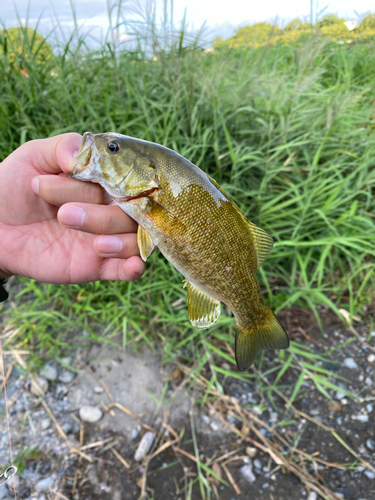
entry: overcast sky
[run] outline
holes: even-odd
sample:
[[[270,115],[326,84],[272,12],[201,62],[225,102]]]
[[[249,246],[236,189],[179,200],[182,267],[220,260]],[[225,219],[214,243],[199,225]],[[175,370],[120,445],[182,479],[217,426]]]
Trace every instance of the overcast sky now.
[[[228,1],[206,0],[174,0],[174,20],[179,21],[187,8],[187,19],[191,27],[198,28],[205,20],[212,29],[214,34],[221,34],[225,37],[231,35],[234,27],[259,21],[272,20],[278,19],[281,23],[296,17],[310,17],[310,0],[232,0]],[[34,27],[37,18],[42,14],[42,20],[39,26],[39,31],[44,34],[48,32],[57,17],[61,25],[69,29],[73,24],[73,17],[69,0],[50,0],[48,6],[48,0],[13,0],[16,6],[21,19],[26,19],[29,4],[29,25]],[[318,12],[328,5],[326,12],[334,13],[351,20],[357,20],[356,12],[362,14],[375,10],[375,0],[333,0],[329,2],[314,0],[314,13]],[[88,26],[100,26],[104,28],[108,28],[107,0],[73,0],[78,21]],[[13,2],[6,0],[0,0],[0,20],[8,27],[18,24]],[[123,12],[129,16],[135,1],[123,1]],[[147,0],[138,0],[143,6],[147,5]],[[162,0],[156,0],[159,7],[163,4]],[[109,4],[114,4],[116,0],[109,0]],[[149,6],[146,11],[150,11]]]

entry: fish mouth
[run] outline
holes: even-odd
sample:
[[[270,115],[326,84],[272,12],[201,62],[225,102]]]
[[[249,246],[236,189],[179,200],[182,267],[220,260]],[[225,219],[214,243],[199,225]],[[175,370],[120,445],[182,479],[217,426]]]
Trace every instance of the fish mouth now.
[[[85,132],[82,139],[79,151],[75,159],[75,163],[76,162],[70,175],[75,178],[82,178],[82,172],[91,167],[96,163],[97,157],[97,152],[96,147],[94,141],[94,135],[90,132]]]

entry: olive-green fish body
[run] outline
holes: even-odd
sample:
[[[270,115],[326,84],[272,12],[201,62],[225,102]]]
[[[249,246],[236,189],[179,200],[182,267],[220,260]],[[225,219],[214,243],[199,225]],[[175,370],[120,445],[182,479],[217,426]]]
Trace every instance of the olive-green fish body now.
[[[269,235],[246,219],[238,207],[214,181],[197,167],[176,152],[157,144],[113,133],[94,135],[86,132],[72,174],[74,178],[99,182],[126,213],[139,223],[138,242],[142,258],[146,260],[156,246],[186,279],[188,287],[188,309],[190,320],[195,327],[206,328],[216,322],[220,314],[220,302],[224,303],[233,311],[237,323],[236,346],[236,361],[240,370],[247,370],[261,349],[287,348],[289,344],[286,333],[270,309],[263,302],[255,276],[256,272],[271,249],[273,241]]]

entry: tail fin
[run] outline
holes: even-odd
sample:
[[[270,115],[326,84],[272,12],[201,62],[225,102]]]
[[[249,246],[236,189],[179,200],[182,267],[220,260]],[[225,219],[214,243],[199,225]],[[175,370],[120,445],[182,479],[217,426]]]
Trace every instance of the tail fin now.
[[[266,349],[287,349],[289,346],[289,340],[287,334],[277,318],[267,305],[266,309],[265,319],[256,326],[246,327],[237,323],[237,331],[235,343],[235,353],[237,365],[240,371],[246,371],[252,364],[260,351]]]

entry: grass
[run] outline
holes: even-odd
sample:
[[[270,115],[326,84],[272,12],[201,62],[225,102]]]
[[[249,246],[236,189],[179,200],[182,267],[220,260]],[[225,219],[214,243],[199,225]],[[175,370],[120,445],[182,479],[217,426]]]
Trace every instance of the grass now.
[[[185,21],[178,30],[168,28],[168,21],[159,28],[153,19],[134,29],[134,43],[128,49],[115,38],[115,27],[98,50],[90,49],[79,28],[55,50],[54,56],[42,61],[35,57],[39,47],[25,34],[21,51],[12,53],[5,42],[6,30],[0,36],[0,95],[0,160],[25,141],[71,131],[114,131],[163,144],[179,152],[215,178],[239,205],[247,217],[274,237],[276,245],[257,275],[266,301],[277,312],[292,306],[311,308],[319,321],[319,306],[329,307],[341,318],[340,307],[359,317],[372,299],[375,283],[373,260],[375,235],[373,191],[375,186],[374,157],[375,43],[344,46],[311,38],[302,45],[203,51],[198,40],[187,36]],[[8,332],[17,327],[17,336],[10,335],[13,342],[30,350],[29,367],[35,370],[48,359],[57,357],[94,340],[112,344],[120,333],[122,347],[146,345],[162,353],[164,361],[189,366],[190,388],[200,380],[204,367],[208,367],[201,405],[223,394],[223,383],[228,377],[259,384],[259,392],[273,405],[274,392],[284,391],[283,377],[288,369],[296,377],[287,399],[291,409],[307,377],[327,399],[332,391],[341,390],[332,372],[321,367],[325,357],[293,341],[289,353],[275,353],[273,363],[262,353],[252,372],[241,374],[233,369],[233,316],[226,314],[205,334],[190,327],[181,275],[157,253],[149,259],[144,277],[136,283],[100,282],[83,285],[55,286],[17,278],[22,290],[1,312],[8,322]],[[202,498],[209,487],[200,465],[198,449],[194,440]],[[357,396],[347,391],[346,396],[355,400]]]

